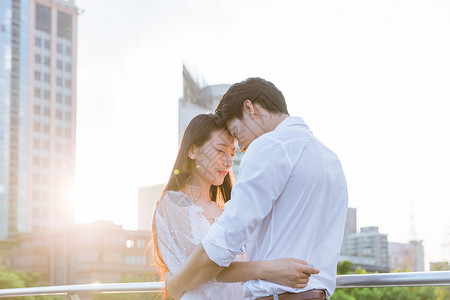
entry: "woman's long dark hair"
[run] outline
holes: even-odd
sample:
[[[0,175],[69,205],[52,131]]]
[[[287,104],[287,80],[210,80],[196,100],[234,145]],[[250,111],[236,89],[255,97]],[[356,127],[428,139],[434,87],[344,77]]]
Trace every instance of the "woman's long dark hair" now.
[[[216,130],[225,129],[216,122],[213,114],[200,114],[193,118],[185,130],[174,165],[167,184],[162,193],[169,191],[180,191],[192,177],[195,166],[195,161],[189,158],[188,153],[191,146],[201,147],[211,138],[211,134]],[[233,176],[231,170],[225,177],[222,185],[218,186],[211,185],[210,190],[210,196],[211,200],[217,203],[219,207],[223,207],[224,203],[228,201],[231,197],[231,191],[233,183]],[[162,257],[158,246],[155,219],[156,208],[152,218],[152,231],[153,253],[153,257],[160,274],[162,281],[164,281],[166,273],[168,269]],[[159,204],[159,199],[155,205],[155,209]]]

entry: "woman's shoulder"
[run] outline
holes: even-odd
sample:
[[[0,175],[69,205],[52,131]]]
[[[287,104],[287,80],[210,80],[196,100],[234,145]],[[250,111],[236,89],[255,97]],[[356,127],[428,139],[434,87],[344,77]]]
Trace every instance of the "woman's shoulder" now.
[[[180,191],[179,191],[170,190],[163,193],[160,198],[160,204],[169,205],[174,205],[178,207],[188,207],[193,205],[192,201],[188,195]]]

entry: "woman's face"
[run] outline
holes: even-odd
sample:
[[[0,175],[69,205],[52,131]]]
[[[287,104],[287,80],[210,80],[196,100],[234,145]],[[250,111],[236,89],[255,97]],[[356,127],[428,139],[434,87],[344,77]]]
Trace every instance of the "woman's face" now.
[[[212,131],[211,138],[200,147],[193,147],[189,154],[190,158],[195,160],[195,167],[194,174],[201,180],[206,182],[211,185],[220,186],[223,182],[225,177],[231,168],[235,151],[234,139],[224,128],[213,132]]]

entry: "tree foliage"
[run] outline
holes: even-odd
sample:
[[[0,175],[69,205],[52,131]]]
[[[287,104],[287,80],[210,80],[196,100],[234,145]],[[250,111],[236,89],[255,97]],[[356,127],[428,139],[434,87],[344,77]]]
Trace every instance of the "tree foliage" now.
[[[450,292],[449,288],[441,287],[382,287],[378,288],[351,288],[337,289],[331,299],[334,300],[443,300],[450,299]],[[346,261],[338,263],[338,275],[355,274],[367,274],[366,270],[359,267],[355,269],[353,263]]]
[[[9,270],[2,266],[0,266],[0,289],[16,288],[35,287],[40,286],[44,286],[49,285],[43,281],[39,273],[33,273],[29,274],[21,271]],[[18,300],[59,300],[63,298],[56,296],[29,296],[27,297],[11,297],[3,298],[1,299]]]

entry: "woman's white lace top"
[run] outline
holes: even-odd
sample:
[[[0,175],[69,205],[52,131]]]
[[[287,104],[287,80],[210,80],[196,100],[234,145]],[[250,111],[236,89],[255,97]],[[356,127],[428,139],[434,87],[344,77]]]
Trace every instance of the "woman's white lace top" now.
[[[155,208],[155,224],[158,244],[162,257],[170,272],[175,273],[180,269],[189,256],[206,235],[211,225],[202,213],[204,209],[195,205],[189,196],[181,192],[175,191],[168,191],[163,194],[158,204]],[[194,299],[242,299],[243,292],[241,283],[221,283],[214,279],[192,290],[186,292],[181,299],[183,300]],[[243,260],[240,256],[239,260]]]

